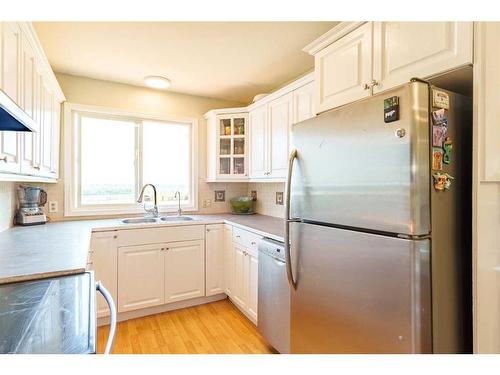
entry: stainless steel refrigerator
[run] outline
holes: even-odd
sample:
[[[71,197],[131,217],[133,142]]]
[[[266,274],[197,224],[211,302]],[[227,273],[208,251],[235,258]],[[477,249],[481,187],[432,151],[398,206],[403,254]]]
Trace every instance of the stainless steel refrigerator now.
[[[285,232],[287,270],[291,288],[291,353],[463,353],[471,350],[471,113],[471,99],[466,97],[434,87],[420,80],[413,80],[403,86],[321,114],[315,118],[294,125],[292,129],[292,153],[289,160],[286,201],[287,222]],[[440,148],[445,151],[441,153],[441,165],[438,161]]]

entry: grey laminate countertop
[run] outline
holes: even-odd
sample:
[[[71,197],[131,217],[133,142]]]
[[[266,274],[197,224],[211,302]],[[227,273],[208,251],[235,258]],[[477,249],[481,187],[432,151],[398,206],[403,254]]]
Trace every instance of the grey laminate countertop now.
[[[0,284],[30,280],[81,273],[85,271],[91,235],[92,231],[131,229],[164,226],[197,225],[227,223],[253,231],[260,235],[283,241],[284,224],[283,219],[261,215],[242,215],[221,214],[217,215],[191,215],[199,220],[188,222],[161,222],[150,224],[123,224],[120,219],[61,221],[38,226],[22,227],[16,227],[0,232]]]

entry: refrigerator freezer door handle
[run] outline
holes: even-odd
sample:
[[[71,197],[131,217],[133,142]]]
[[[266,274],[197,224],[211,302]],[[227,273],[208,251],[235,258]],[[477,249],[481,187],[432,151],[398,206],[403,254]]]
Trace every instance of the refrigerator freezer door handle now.
[[[290,241],[289,230],[289,223],[297,220],[291,218],[291,207],[290,203],[291,199],[291,181],[294,161],[297,157],[297,152],[294,148],[290,154],[288,164],[288,171],[286,183],[285,216],[285,236],[284,241],[286,268],[287,276],[290,287],[296,289],[296,281],[294,280],[292,267],[291,260]]]

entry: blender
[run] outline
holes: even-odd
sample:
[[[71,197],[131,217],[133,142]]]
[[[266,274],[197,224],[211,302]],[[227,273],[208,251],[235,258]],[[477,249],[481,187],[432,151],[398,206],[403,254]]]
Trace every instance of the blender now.
[[[47,203],[47,193],[40,187],[20,185],[17,190],[18,194],[18,209],[16,213],[16,223],[19,225],[34,225],[46,223],[47,219],[45,214],[41,208]]]

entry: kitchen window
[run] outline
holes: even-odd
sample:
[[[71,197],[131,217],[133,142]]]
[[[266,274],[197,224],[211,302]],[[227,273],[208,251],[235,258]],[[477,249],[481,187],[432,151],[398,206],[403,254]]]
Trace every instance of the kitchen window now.
[[[197,119],[164,118],[147,116],[67,103],[65,107],[65,156],[67,161],[65,175],[65,216],[121,214],[144,212],[144,208],[136,201],[142,186],[147,183],[154,184],[157,189],[159,212],[173,212],[177,210],[177,200],[174,196],[176,191],[181,192],[181,207],[185,210],[197,210],[197,156],[195,151],[197,142]]]

